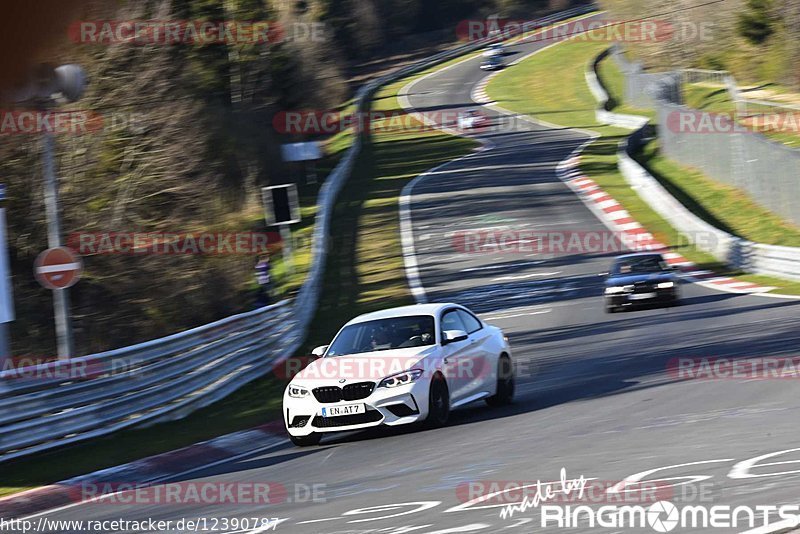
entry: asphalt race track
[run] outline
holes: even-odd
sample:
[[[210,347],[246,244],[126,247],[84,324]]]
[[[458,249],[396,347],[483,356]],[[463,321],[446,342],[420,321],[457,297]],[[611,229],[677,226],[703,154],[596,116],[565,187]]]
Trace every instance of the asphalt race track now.
[[[679,357],[795,356],[800,343],[800,301],[724,293],[689,284],[682,285],[683,306],[604,314],[600,273],[608,269],[613,254],[460,253],[454,245],[453,232],[492,227],[581,232],[606,231],[605,227],[557,177],[554,168],[586,139],[579,133],[530,124],[522,131],[486,133],[491,148],[452,163],[415,181],[409,205],[420,281],[429,301],[455,301],[469,306],[508,333],[520,372],[516,404],[506,409],[489,409],[482,402],[453,413],[451,424],[442,430],[382,430],[324,439],[321,447],[303,449],[287,446],[192,473],[186,480],[278,482],[289,490],[288,501],[277,505],[152,506],[99,503],[75,506],[46,514],[53,519],[282,518],[275,531],[294,533],[366,533],[549,532],[563,529],[539,527],[539,512],[530,509],[503,520],[498,508],[467,504],[456,488],[469,481],[557,481],[562,467],[570,478],[582,476],[615,482],[644,471],[658,470],[647,478],[708,476],[699,483],[715,505],[761,505],[800,504],[800,448],[800,431],[795,419],[800,409],[800,385],[793,380],[754,380],[676,381],[666,371],[669,360]],[[485,75],[478,67],[480,58],[455,65],[408,87],[407,99],[417,111],[474,107],[470,93]],[[509,47],[518,58],[548,44],[537,42]],[[295,494],[315,484],[324,486],[316,503]],[[639,530],[582,527],[570,532],[626,532]],[[749,466],[745,461],[780,450],[784,453]],[[252,528],[229,529],[218,532],[262,532]],[[677,486],[674,500],[679,500],[686,486]],[[747,528],[722,528],[719,532],[742,532]]]

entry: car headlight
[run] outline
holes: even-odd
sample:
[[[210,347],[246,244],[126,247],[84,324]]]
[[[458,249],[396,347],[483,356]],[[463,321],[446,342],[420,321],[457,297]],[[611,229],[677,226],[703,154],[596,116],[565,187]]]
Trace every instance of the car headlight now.
[[[658,289],[667,289],[672,288],[675,286],[675,282],[670,281],[670,282],[659,283],[657,286]]]
[[[423,375],[423,370],[416,369],[407,371],[393,375],[384,379],[380,382],[378,387],[394,388],[414,382]]]
[[[298,386],[289,384],[288,388],[288,392],[290,397],[295,398],[303,398],[309,396],[309,392],[308,389]]]
[[[624,287],[617,286],[615,287],[609,287],[605,289],[605,294],[617,294],[622,293],[625,291]]]

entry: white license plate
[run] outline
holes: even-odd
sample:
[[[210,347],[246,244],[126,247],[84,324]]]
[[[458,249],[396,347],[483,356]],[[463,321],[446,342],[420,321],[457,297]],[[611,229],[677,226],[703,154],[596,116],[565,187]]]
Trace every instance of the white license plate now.
[[[633,294],[629,295],[629,299],[632,300],[644,300],[649,299],[656,298],[657,294],[655,293],[643,293],[639,294]]]
[[[324,417],[332,417],[365,413],[366,409],[364,404],[354,404],[348,405],[326,407],[322,407],[320,414]]]

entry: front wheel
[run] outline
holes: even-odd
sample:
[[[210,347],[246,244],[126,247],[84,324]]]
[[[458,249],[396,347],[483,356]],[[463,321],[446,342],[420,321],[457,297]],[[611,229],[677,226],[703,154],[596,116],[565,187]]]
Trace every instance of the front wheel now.
[[[513,401],[515,390],[515,379],[513,365],[510,358],[504,354],[498,361],[497,380],[497,387],[495,395],[486,399],[486,403],[490,406],[501,406],[511,404]]]
[[[319,444],[321,440],[321,435],[317,433],[312,433],[311,435],[298,437],[290,435],[290,439],[293,444],[297,446],[302,447],[314,446]]]
[[[435,428],[444,426],[449,418],[450,408],[449,390],[443,377],[438,375],[433,378],[430,386],[428,415],[425,421],[425,425],[430,428]]]

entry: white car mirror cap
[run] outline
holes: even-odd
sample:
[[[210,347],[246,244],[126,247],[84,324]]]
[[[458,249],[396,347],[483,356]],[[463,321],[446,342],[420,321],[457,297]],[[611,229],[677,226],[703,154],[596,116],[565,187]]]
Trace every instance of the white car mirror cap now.
[[[326,346],[320,346],[315,348],[312,352],[312,356],[321,357],[324,355],[327,350],[329,346],[325,345]]]
[[[458,330],[450,330],[444,332],[443,342],[446,344],[462,341],[468,339],[468,335],[466,332]]]

